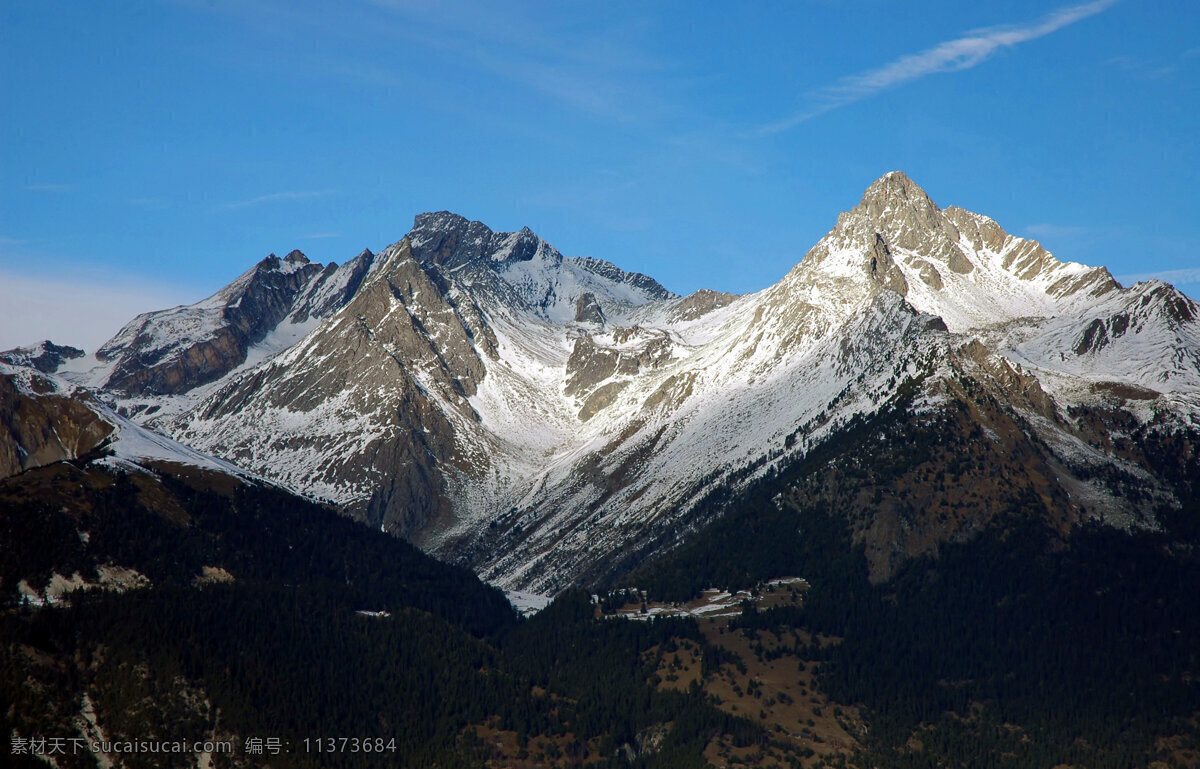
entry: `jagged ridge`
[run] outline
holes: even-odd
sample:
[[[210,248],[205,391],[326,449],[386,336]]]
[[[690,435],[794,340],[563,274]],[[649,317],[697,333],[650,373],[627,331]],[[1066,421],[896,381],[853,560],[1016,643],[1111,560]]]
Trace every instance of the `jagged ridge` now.
[[[1200,412],[1200,339],[1196,304],[1163,283],[1121,288],[1104,269],[1060,262],[1034,242],[1011,236],[986,217],[955,208],[940,209],[909,177],[893,171],[871,185],[862,198],[780,283],[747,297],[702,292],[680,299],[650,279],[599,260],[566,257],[527,229],[503,234],[448,212],[418,215],[409,237],[373,258],[364,254],[336,300],[309,311],[317,283],[287,276],[329,272],[296,259],[261,264],[205,303],[137,320],[104,349],[127,363],[124,381],[166,381],[184,388],[172,405],[145,395],[115,399],[181,440],[250,468],[307,494],[338,502],[363,519],[474,565],[502,584],[555,590],[599,574],[632,545],[648,553],[687,533],[687,511],[714,489],[735,487],[804,457],[855,419],[893,407],[903,386],[920,414],[972,408],[962,394],[975,388],[994,393],[994,421],[1030,441],[1048,484],[1075,499],[1072,516],[1096,515],[1123,525],[1155,526],[1155,510],[1179,503],[1168,486],[1158,485],[1145,506],[1120,498],[1120,477],[1155,478],[1151,458],[1109,446],[1075,414],[1102,405],[1159,431],[1176,431]],[[264,305],[267,321],[244,332],[246,353],[191,379],[163,373],[220,335],[170,334],[172,314],[216,316],[231,330],[242,300],[273,279],[291,299]],[[891,563],[973,529],[969,523],[945,534],[880,544],[879,557]],[[1115,468],[1107,477],[1086,468]]]

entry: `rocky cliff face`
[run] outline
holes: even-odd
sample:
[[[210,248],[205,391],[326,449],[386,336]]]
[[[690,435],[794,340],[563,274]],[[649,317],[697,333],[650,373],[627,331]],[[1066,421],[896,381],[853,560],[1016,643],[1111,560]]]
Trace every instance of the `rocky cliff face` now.
[[[381,253],[373,270],[346,305],[292,349],[251,372],[234,377],[195,409],[170,423],[174,435],[189,444],[264,472],[312,495],[335,500],[372,524],[419,540],[458,524],[465,498],[490,494],[498,484],[493,442],[474,401],[492,366],[503,365],[495,314],[512,313],[546,324],[549,316],[584,302],[600,314],[603,303],[619,311],[630,300],[668,294],[659,287],[639,296],[635,279],[611,266],[599,273],[576,270],[556,251],[528,231],[496,234],[482,225],[448,214],[419,216],[410,236]]]
[[[62,391],[53,379],[36,374],[34,370],[0,365],[0,478],[59,461],[75,459],[96,449],[112,433],[113,427],[68,392]]]
[[[104,348],[98,367],[75,377],[104,386],[113,405],[191,445],[312,496],[336,502],[368,523],[407,536],[508,586],[554,591],[609,572],[632,552],[647,558],[685,538],[715,508],[702,502],[799,463],[826,458],[827,469],[802,492],[842,511],[867,549],[875,577],[885,579],[904,559],[974,533],[1014,509],[1033,510],[1061,528],[1095,517],[1120,526],[1151,527],[1190,494],[1185,471],[1197,449],[1192,427],[1200,412],[1200,307],[1164,283],[1120,287],[1104,269],[1058,261],[1037,243],[1009,235],[988,217],[938,205],[898,171],[881,177],[779,284],[742,297],[708,291],[678,298],[651,279],[600,260],[566,257],[529,230],[503,234],[448,212],[420,215],[408,237],[375,256],[366,252],[342,267],[311,265],[298,254],[260,264],[204,303],[139,318]],[[879,467],[862,458],[867,445],[844,438],[867,422],[877,425]],[[920,442],[921,459],[897,447]]]
[[[503,275],[532,309],[539,309],[545,313],[556,299],[577,300],[578,296],[569,283],[572,278],[583,283],[596,283],[607,288],[605,293],[630,296],[636,301],[672,298],[672,294],[649,276],[624,271],[607,261],[588,257],[567,258],[527,228],[514,233],[494,232],[483,224],[449,212],[418,214],[409,235],[414,257],[423,264],[435,266],[447,274],[466,269],[471,283],[489,283],[494,287],[493,276]],[[542,268],[543,272],[527,271],[526,268]],[[620,290],[627,287],[635,293],[631,294]],[[569,296],[562,296],[564,287]]]
[[[29,367],[45,374],[52,373],[66,362],[84,357],[84,351],[75,347],[57,345],[47,339],[35,345],[17,348],[0,353],[0,361],[14,366]]]
[[[140,315],[97,351],[95,358],[101,363],[97,384],[103,388],[129,396],[179,395],[215,381],[245,363],[250,348],[278,329],[286,319],[292,326],[328,317],[351,298],[374,262],[369,250],[342,266],[313,264],[300,251],[292,251],[282,260],[271,254],[225,288],[198,304]]]
[[[449,515],[452,510],[444,476],[452,467],[461,473],[472,468],[456,450],[454,423],[475,418],[467,400],[485,374],[483,359],[491,345],[482,331],[478,348],[471,326],[413,258],[406,241],[381,253],[379,268],[338,316],[273,361],[228,383],[178,423],[177,434],[184,441],[248,467],[271,468],[273,476],[314,496],[337,499],[373,524],[414,535],[432,520]]]

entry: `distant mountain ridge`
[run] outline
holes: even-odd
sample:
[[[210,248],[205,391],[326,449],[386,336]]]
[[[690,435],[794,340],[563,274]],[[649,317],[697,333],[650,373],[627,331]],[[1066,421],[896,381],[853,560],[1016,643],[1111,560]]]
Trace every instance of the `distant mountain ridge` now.
[[[92,379],[98,386],[129,395],[172,395],[187,392],[222,377],[244,362],[251,346],[262,341],[286,319],[294,326],[329,316],[351,298],[374,262],[374,256],[367,250],[343,266],[312,264],[300,251],[292,251],[282,260],[271,254],[216,294],[197,304],[139,315],[99,349],[94,357],[103,364]]]
[[[1200,305],[1158,281],[1122,288],[1105,269],[1058,261],[1034,241],[1011,236],[991,219],[954,207],[941,209],[908,176],[894,171],[881,177],[778,284],[744,297],[705,291],[679,298],[650,278],[600,260],[566,257],[529,230],[503,234],[449,212],[420,214],[406,238],[376,254],[367,251],[341,266],[312,264],[299,252],[263,261],[203,303],[139,316],[93,356],[61,362],[54,375],[89,390],[121,414],[300,493],[339,504],[366,523],[410,538],[428,550],[469,564],[500,585],[551,592],[598,579],[678,546],[745,485],[821,455],[829,470],[804,493],[841,510],[866,549],[874,578],[885,579],[906,559],[972,535],[1016,506],[1065,528],[1095,518],[1123,527],[1152,527],[1191,497],[1187,477],[1164,469],[1193,461],[1200,402]],[[888,415],[879,441],[942,433],[965,463],[948,482],[937,469],[952,458],[935,448],[911,461],[888,449],[887,472],[841,450],[847,431]],[[987,493],[969,498],[968,482]]]

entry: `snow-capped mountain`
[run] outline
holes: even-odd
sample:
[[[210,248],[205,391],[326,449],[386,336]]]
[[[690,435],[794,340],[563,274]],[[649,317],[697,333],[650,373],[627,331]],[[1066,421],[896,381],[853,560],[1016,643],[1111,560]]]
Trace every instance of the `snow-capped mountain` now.
[[[341,266],[313,264],[300,251],[292,251],[283,260],[271,254],[221,290],[199,303],[139,315],[92,355],[78,359],[69,367],[79,382],[120,395],[125,404],[136,409],[168,405],[183,408],[194,400],[195,393],[239,368],[246,368],[287,348],[352,298],[376,261],[373,254],[368,249]],[[189,394],[188,398],[165,397]]]
[[[353,298],[338,314],[288,351],[256,369],[234,377],[195,408],[164,425],[183,441],[246,465],[276,468],[275,477],[307,493],[343,504],[372,523],[421,540],[468,517],[481,518],[513,482],[505,464],[537,462],[544,449],[529,457],[528,436],[539,432],[536,415],[499,432],[487,425],[488,399],[496,387],[530,413],[544,408],[553,374],[538,379],[532,366],[557,366],[569,343],[559,329],[576,325],[573,317],[601,304],[615,312],[672,295],[648,277],[627,274],[600,260],[568,259],[529,232],[497,233],[453,215],[420,216],[412,235],[379,253],[376,266]],[[555,433],[547,449],[569,439],[571,425],[553,417]]]
[[[968,535],[1015,505],[1037,506],[1060,527],[1093,517],[1124,526],[1156,526],[1158,512],[1179,507],[1200,422],[1200,306],[1164,283],[1120,287],[1104,269],[1058,261],[1036,242],[1009,235],[989,218],[953,207],[941,209],[905,175],[885,174],[780,283],[746,297],[704,291],[678,298],[653,280],[600,260],[565,257],[529,230],[504,234],[447,212],[419,215],[409,236],[376,255],[366,252],[341,267],[314,265],[298,253],[265,260],[203,303],[138,317],[93,356],[62,362],[57,375],[92,389],[115,409],[186,444],[306,494],[337,503],[369,524],[410,537],[432,551],[469,562],[487,578],[510,587],[551,591],[593,579],[686,540],[717,498],[807,461],[822,469],[803,488],[851,518],[880,579],[902,558]],[[887,451],[889,470],[865,461],[860,435],[851,455],[847,436],[865,425],[892,443],[933,431],[972,461],[955,483],[996,481],[977,503],[937,478],[936,452],[909,463]]]

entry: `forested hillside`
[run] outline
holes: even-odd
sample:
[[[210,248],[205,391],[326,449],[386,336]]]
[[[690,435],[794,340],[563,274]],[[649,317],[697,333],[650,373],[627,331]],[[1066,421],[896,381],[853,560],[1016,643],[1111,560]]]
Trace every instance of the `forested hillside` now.
[[[920,473],[922,456],[952,450],[966,473],[974,457],[948,433],[924,438],[895,411],[861,422],[799,463],[761,480],[744,495],[708,498],[710,522],[675,552],[628,577],[654,600],[683,601],[711,584],[736,591],[781,575],[802,575],[810,584],[802,609],[749,610],[740,625],[781,635],[797,631],[840,638],[840,643],[806,653],[822,662],[821,689],[837,703],[862,705],[870,731],[859,760],[871,766],[1108,767],[1193,765],[1200,757],[1200,554],[1197,550],[1194,476],[1175,474],[1184,507],[1160,511],[1163,529],[1127,533],[1092,521],[1054,528],[1040,496],[1017,489],[1004,513],[982,530],[904,564],[888,582],[872,584],[862,522],[820,493],[832,473],[854,476],[856,466],[868,469],[873,487],[893,490]],[[907,441],[887,440],[904,430]]]
[[[17,739],[46,739],[79,751],[54,757],[61,767],[98,765],[83,741],[228,740],[234,752],[209,756],[213,766],[433,766],[526,765],[701,766],[704,747],[719,734],[748,745],[763,738],[762,728],[716,710],[698,693],[655,690],[656,649],[670,638],[701,638],[694,622],[671,620],[648,624],[600,620],[588,595],[568,593],[532,620],[522,620],[498,591],[481,583],[468,571],[436,562],[406,543],[279,490],[165,465],[153,473],[126,467],[116,470],[84,460],[47,466],[6,480],[0,487],[3,542],[2,572],[6,594],[0,625],[0,692],[5,703],[0,728]],[[119,766],[196,766],[196,755],[105,755]],[[66,577],[93,587],[64,593],[45,590]],[[657,727],[667,736],[647,749],[638,738]],[[279,752],[247,753],[247,740],[262,740]],[[18,766],[44,766],[34,755],[14,755]],[[125,585],[104,581],[119,565]]]

